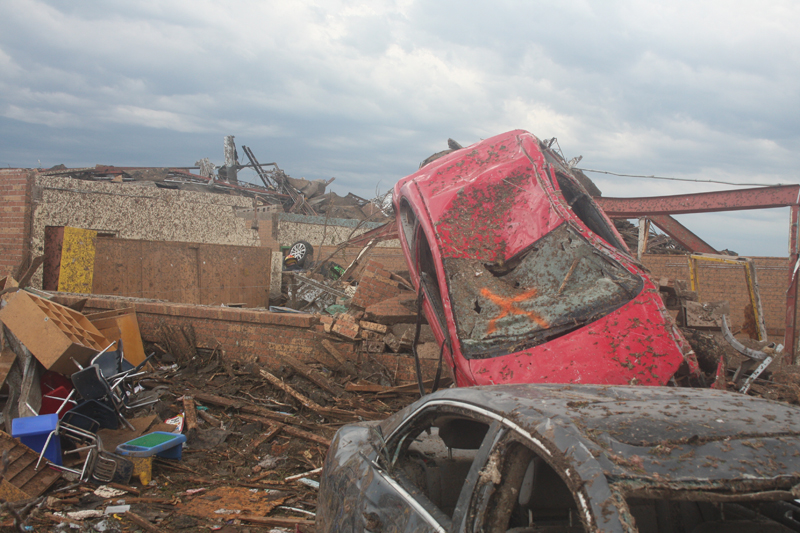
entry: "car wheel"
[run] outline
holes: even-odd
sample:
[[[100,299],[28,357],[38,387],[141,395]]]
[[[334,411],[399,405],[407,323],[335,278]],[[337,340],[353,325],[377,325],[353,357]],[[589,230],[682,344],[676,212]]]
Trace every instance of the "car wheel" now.
[[[304,241],[296,241],[291,247],[289,253],[294,256],[297,260],[298,266],[303,266],[306,262],[307,258],[313,255],[313,248],[308,242]]]

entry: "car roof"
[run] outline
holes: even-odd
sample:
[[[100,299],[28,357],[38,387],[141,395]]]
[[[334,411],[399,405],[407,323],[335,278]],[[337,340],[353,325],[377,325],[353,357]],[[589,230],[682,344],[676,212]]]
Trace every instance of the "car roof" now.
[[[695,480],[770,479],[785,476],[800,476],[800,407],[713,389],[541,384],[520,384],[499,386],[454,388],[435,393],[410,406],[405,416],[425,403],[444,399],[477,407],[499,414],[523,430],[546,441],[554,453],[564,457],[590,454],[607,477],[618,479],[638,479],[647,478],[669,481]]]

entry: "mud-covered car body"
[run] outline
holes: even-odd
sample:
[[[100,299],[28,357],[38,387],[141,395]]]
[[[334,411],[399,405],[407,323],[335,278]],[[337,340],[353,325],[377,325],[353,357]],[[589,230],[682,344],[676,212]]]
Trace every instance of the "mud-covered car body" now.
[[[343,426],[334,438],[322,472],[317,513],[316,532],[460,532],[513,533],[602,531],[615,532],[629,531],[679,533],[800,531],[795,500],[800,492],[800,408],[713,389],[576,385],[528,384],[447,389],[427,396],[383,421]]]
[[[414,286],[424,288],[424,311],[458,386],[530,382],[664,385],[677,376],[697,376],[697,359],[667,313],[657,288],[632,257],[613,224],[592,199],[564,161],[530,133],[517,130],[488,139],[439,158],[396,184],[393,195],[400,239]]]

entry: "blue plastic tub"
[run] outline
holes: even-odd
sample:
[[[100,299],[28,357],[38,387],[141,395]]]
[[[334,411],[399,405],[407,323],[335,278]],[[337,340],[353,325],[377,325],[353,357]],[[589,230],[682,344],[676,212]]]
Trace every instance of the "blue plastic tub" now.
[[[116,450],[117,454],[134,457],[148,457],[155,455],[163,458],[174,459],[181,459],[182,445],[187,440],[185,435],[166,432],[157,431],[142,436],[117,446]]]

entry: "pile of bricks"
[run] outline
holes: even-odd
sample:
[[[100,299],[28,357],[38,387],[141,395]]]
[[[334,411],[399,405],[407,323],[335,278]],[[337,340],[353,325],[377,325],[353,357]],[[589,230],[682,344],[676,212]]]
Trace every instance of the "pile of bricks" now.
[[[399,295],[402,289],[401,283],[392,279],[392,275],[389,271],[385,270],[381,264],[371,260],[364,266],[357,289],[350,303],[352,305],[363,309],[375,304]]]
[[[369,261],[363,271],[359,284],[348,311],[331,316],[319,316],[324,332],[335,336],[338,341],[351,341],[355,352],[388,358],[396,354],[400,356],[411,353],[416,330],[417,310],[415,293],[405,288],[405,283],[396,279],[377,262]],[[438,359],[439,348],[423,316],[417,351],[422,359]]]

